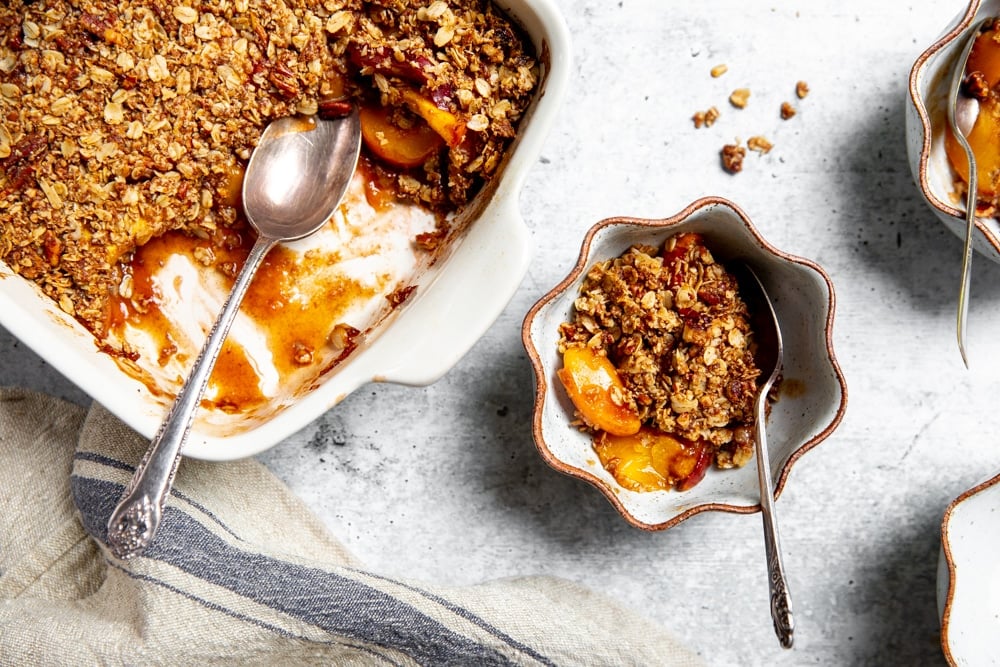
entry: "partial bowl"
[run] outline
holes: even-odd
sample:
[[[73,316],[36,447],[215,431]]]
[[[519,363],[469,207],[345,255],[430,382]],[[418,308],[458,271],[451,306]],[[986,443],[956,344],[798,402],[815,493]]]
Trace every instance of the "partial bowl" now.
[[[964,201],[956,196],[955,182],[956,174],[948,160],[944,145],[947,122],[947,102],[950,79],[971,25],[980,19],[1000,15],[1000,0],[972,0],[963,12],[952,21],[939,39],[919,55],[910,71],[906,111],[906,140],[909,163],[913,177],[923,198],[938,218],[958,237],[964,239],[966,228]],[[991,260],[1000,262],[1000,222],[995,218],[976,218],[973,242],[974,249]]]
[[[569,320],[585,274],[594,263],[617,257],[634,244],[660,246],[668,237],[683,232],[698,232],[719,262],[745,261],[757,273],[772,300],[784,340],[784,367],[780,393],[767,422],[768,450],[775,495],[780,494],[795,461],[834,432],[846,409],[847,387],[833,351],[832,330],[836,299],[832,282],[820,266],[811,261],[782,252],[766,241],[744,212],[725,198],[701,198],[674,216],[657,220],[617,217],[600,221],[586,233],[578,260],[571,273],[533,306],[523,322],[522,339],[533,368],[535,381],[533,437],[542,458],[556,470],[588,482],[601,491],[631,525],[648,530],[662,530],[709,509],[743,514],[759,511],[759,485],[754,461],[739,469],[710,470],[699,484],[687,491],[633,491],[622,487],[597,459],[590,436],[573,426],[574,408],[556,374],[563,362],[557,348],[560,324]]]
[[[965,492],[953,501],[945,511],[941,528],[941,551],[938,570],[938,602],[941,621],[941,641],[943,653],[951,666],[972,666],[998,664],[997,639],[1000,634],[1000,574],[996,562],[1000,547],[1000,474]]]
[[[523,27],[536,49],[542,73],[539,90],[519,126],[518,135],[497,178],[467,207],[471,214],[464,235],[451,245],[448,255],[428,267],[418,278],[419,289],[346,361],[302,385],[287,402],[259,417],[237,418],[223,431],[197,420],[183,452],[186,456],[208,460],[232,460],[257,454],[299,431],[365,383],[380,381],[422,386],[438,380],[470,349],[506,306],[526,274],[531,252],[529,233],[519,211],[519,194],[566,93],[570,63],[570,42],[567,28],[553,0],[502,0],[496,4]],[[153,437],[170,402],[98,349],[93,336],[30,283],[0,261],[0,325],[143,436]]]

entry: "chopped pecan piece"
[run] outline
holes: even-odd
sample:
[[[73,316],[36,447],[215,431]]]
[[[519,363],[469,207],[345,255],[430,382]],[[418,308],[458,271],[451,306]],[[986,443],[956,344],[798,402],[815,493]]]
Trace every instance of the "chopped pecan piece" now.
[[[982,71],[973,71],[968,74],[962,83],[962,92],[966,95],[979,101],[983,101],[989,96],[990,86],[988,79]]]
[[[747,150],[738,144],[726,144],[721,151],[721,158],[724,169],[730,173],[737,173],[741,171],[744,158]]]
[[[288,65],[280,61],[273,64],[268,73],[268,79],[278,90],[281,95],[290,98],[294,97],[299,94],[300,90],[296,75]]]
[[[342,98],[336,99],[327,99],[321,100],[318,104],[318,114],[321,118],[330,120],[349,116],[354,106],[350,101]]]
[[[123,37],[114,27],[113,21],[108,18],[85,12],[80,17],[80,24],[82,28],[90,34],[108,43],[120,45],[124,43]]]

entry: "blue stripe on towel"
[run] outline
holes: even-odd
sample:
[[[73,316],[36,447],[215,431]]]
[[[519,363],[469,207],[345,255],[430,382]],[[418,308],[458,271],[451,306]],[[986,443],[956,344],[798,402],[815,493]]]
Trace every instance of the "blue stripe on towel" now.
[[[305,641],[313,641],[306,637],[292,633],[274,625],[229,609],[147,575],[140,574],[127,569],[116,563],[111,562],[109,565],[121,571],[129,577],[161,587],[213,610],[288,638]],[[375,656],[396,667],[400,667],[398,663],[366,646],[346,644],[341,645]]]
[[[74,460],[82,460],[96,463],[120,470],[126,471],[131,474],[135,472],[135,467],[112,458],[99,454],[91,452],[77,452],[74,456]],[[201,512],[224,530],[235,538],[243,541],[241,537],[238,535],[208,509],[191,498],[174,488],[170,488],[170,495],[186,502]]]
[[[510,665],[514,663],[495,650],[454,632],[410,605],[368,585],[325,571],[286,562],[238,549],[228,544],[181,510],[168,506],[164,512],[157,538],[144,554],[147,558],[156,559],[264,605],[318,626],[332,633],[355,638],[375,645],[399,650],[423,664],[446,665]],[[106,522],[125,487],[114,483],[73,475],[71,480],[74,496],[85,530],[95,538],[106,543]]]
[[[516,640],[466,609],[458,606],[446,599],[440,596],[411,585],[386,577],[369,572],[365,572],[366,575],[407,589],[420,595],[434,602],[473,623],[494,636],[543,664],[551,667],[555,667],[556,664],[537,652],[529,646]]]

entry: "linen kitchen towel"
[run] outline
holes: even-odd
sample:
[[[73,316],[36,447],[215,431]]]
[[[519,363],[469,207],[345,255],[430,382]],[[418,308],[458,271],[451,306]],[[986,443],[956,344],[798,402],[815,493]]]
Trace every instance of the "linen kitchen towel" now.
[[[105,547],[106,522],[148,443],[99,405],[87,410],[46,396],[15,389],[0,390],[0,665],[696,665],[698,658],[657,627],[576,584],[549,577],[506,579],[458,589],[390,578],[364,569],[286,487],[253,459],[222,464],[183,460],[156,539],[143,556],[126,561],[115,559]]]

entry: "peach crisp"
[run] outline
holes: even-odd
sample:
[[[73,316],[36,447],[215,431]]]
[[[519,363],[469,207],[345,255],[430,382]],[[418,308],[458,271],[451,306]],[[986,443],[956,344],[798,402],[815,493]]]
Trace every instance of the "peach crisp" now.
[[[985,216],[996,216],[1000,202],[1000,92],[996,89],[1000,81],[1000,17],[986,24],[973,45],[966,67],[967,73],[962,85],[961,93],[977,100],[979,104],[979,113],[967,139],[976,158],[977,168],[977,194],[979,214]],[[967,190],[969,171],[967,156],[950,130],[945,135],[945,149],[950,162],[957,175],[956,186],[958,193],[963,196]]]
[[[601,462],[623,488],[636,491],[689,490],[703,478],[713,461],[718,468],[742,467],[752,458],[752,432],[758,371],[752,353],[754,343],[746,303],[740,298],[737,280],[714,258],[700,234],[682,233],[669,237],[661,248],[634,245],[621,256],[595,264],[586,274],[570,320],[560,326],[559,350],[564,360],[558,376],[574,406],[579,426],[593,435],[593,446]]]
[[[292,115],[338,116],[360,106],[364,134],[362,168],[371,184],[373,206],[400,201],[434,212],[444,235],[448,217],[469,203],[483,184],[495,176],[539,81],[533,47],[518,27],[488,0],[388,0],[384,2],[299,0],[236,0],[221,2],[164,2],[160,0],[11,0],[0,7],[0,261],[33,283],[101,339],[105,338],[114,295],[128,291],[123,283],[135,252],[152,239],[174,232],[220,247],[246,235],[239,200],[243,169],[262,130],[274,118]]]
[[[364,135],[360,164],[343,203],[324,230],[294,251],[284,245],[270,254],[240,312],[251,321],[234,328],[210,388],[211,406],[237,413],[318,382],[415,291],[421,270],[443,255],[474,217],[460,215],[497,175],[539,82],[539,67],[527,35],[489,0],[336,0],[191,0],[10,0],[0,4],[0,261],[39,289],[84,326],[118,365],[160,397],[177,387],[254,240],[240,202],[244,168],[264,128],[276,118],[298,115],[335,119],[358,109]]]

